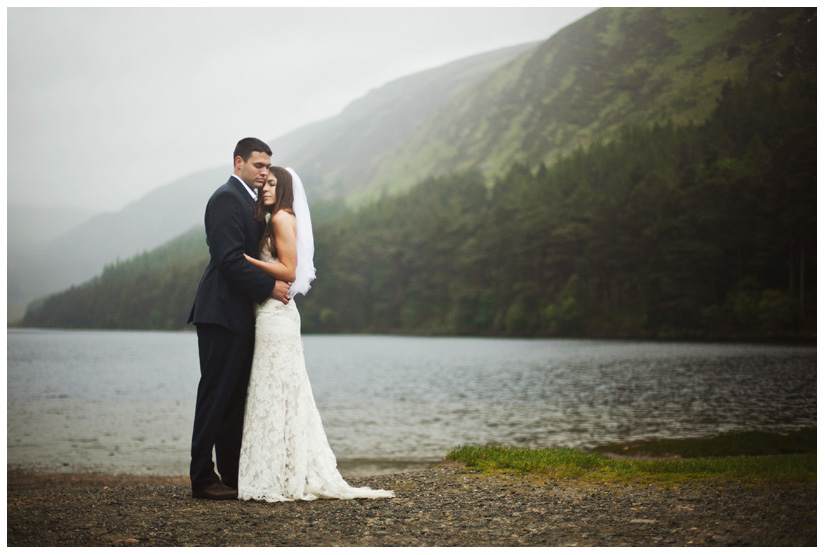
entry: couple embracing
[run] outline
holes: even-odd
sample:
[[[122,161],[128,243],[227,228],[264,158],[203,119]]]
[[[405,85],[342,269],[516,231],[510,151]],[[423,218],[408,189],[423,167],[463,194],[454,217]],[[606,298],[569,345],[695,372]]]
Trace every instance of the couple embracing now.
[[[190,476],[193,497],[219,500],[239,498],[273,502],[324,498],[393,497],[392,491],[350,487],[341,477],[314,401],[305,366],[300,329],[300,318],[293,296],[307,293],[316,274],[313,262],[314,246],[309,209],[301,180],[293,170],[270,166],[272,152],[264,142],[253,138],[239,140],[234,153],[234,175],[214,192],[206,206],[205,227],[211,259],[201,279],[189,322],[196,324],[201,372],[197,395],[191,454]],[[215,452],[218,476],[211,456]]]

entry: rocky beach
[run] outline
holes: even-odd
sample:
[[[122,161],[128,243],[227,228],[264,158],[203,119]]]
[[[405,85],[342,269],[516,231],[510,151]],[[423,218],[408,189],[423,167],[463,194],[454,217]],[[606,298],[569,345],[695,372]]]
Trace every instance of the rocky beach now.
[[[539,474],[483,473],[449,461],[433,468],[377,476],[349,478],[350,484],[395,490],[396,498],[383,500],[319,500],[310,502],[276,503],[229,501],[220,502],[192,499],[187,477],[170,477],[86,474],[41,474],[9,470],[7,490],[7,546],[527,546],[816,546],[816,484],[761,485],[710,481],[676,485],[607,483],[583,479],[561,479]]]

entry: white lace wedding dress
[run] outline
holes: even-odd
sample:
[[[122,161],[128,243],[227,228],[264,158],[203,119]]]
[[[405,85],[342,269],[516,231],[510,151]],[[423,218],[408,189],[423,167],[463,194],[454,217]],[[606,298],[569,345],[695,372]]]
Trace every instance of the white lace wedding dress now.
[[[255,499],[272,502],[326,498],[381,498],[395,496],[391,491],[350,487],[338,472],[336,459],[329,445],[314,399],[306,370],[300,328],[300,316],[293,298],[287,305],[270,298],[257,308],[254,355],[247,396],[239,468],[238,497],[245,500]],[[262,260],[274,261],[267,253]]]

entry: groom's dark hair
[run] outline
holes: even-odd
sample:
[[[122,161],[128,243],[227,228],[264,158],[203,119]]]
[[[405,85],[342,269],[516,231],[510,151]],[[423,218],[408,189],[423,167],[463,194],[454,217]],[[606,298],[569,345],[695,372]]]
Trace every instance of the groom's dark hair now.
[[[245,163],[254,151],[263,152],[271,156],[272,154],[271,150],[267,144],[256,138],[248,137],[241,140],[237,143],[233,156],[233,162],[236,157],[240,156]]]

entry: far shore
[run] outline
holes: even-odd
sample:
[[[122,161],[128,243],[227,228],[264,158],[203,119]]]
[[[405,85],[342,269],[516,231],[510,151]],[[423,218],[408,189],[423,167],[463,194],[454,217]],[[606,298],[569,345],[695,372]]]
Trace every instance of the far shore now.
[[[452,335],[424,332],[420,330],[396,331],[382,333],[355,331],[323,332],[302,331],[302,335],[374,336],[401,337],[436,337],[494,339],[579,340],[590,341],[594,340],[615,341],[638,341],[690,343],[739,343],[752,344],[817,346],[817,337],[815,332],[804,332],[783,334],[714,336],[700,333],[686,334],[675,334],[671,336],[664,336],[645,334],[630,335],[558,336],[475,335]],[[53,328],[24,326],[20,321],[7,323],[7,331],[37,331],[142,332],[178,332],[195,333],[195,327],[190,325],[180,328],[169,329],[93,328]]]

